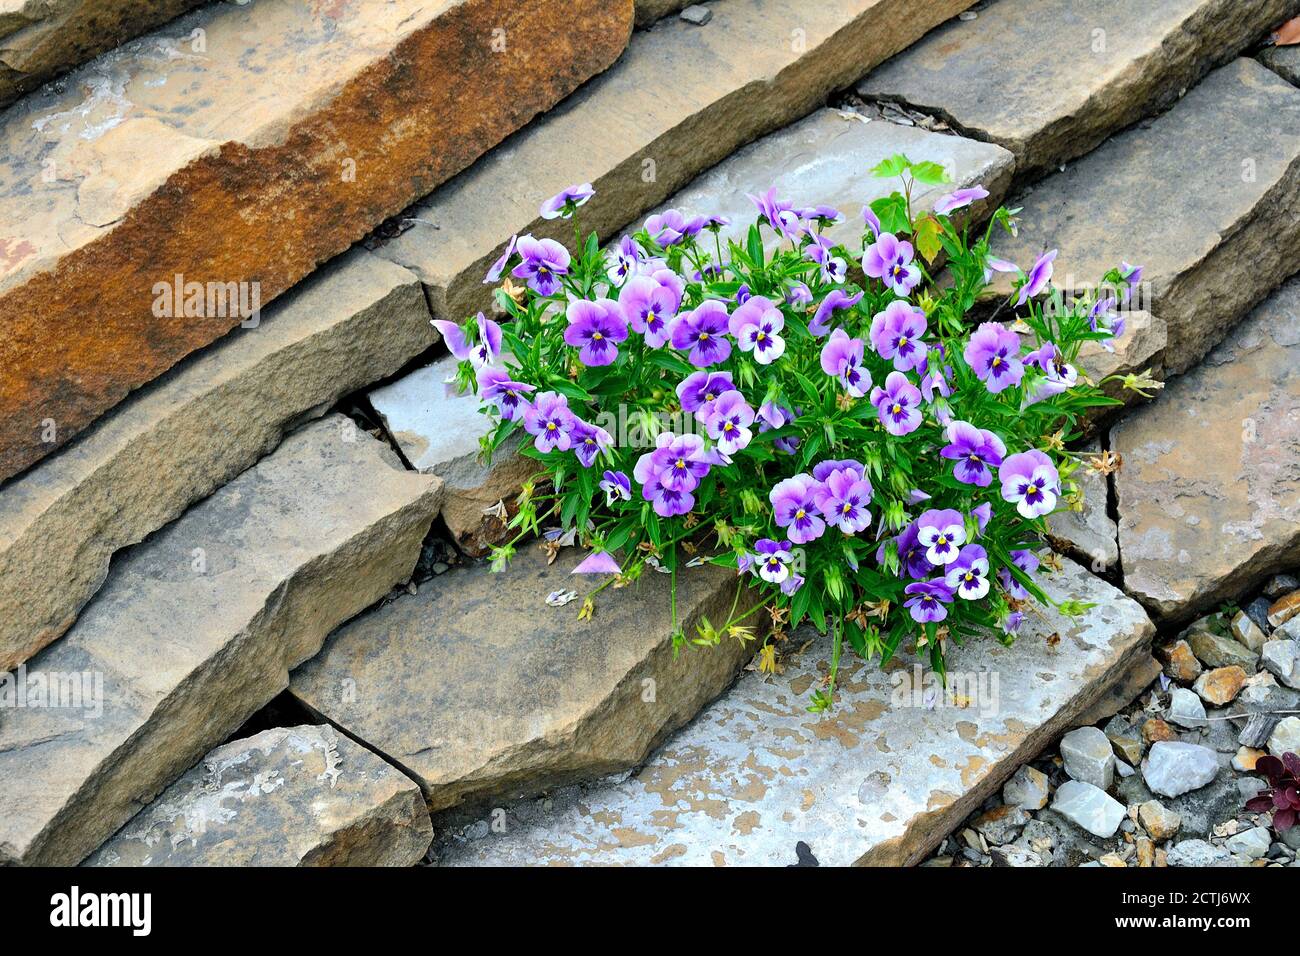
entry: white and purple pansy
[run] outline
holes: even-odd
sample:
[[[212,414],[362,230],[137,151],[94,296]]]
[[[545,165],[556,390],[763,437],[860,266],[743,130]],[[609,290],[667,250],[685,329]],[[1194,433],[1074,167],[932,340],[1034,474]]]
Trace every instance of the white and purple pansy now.
[[[966,544],[960,551],[956,560],[947,566],[944,580],[946,585],[959,597],[966,600],[977,600],[986,596],[990,588],[989,575],[989,562],[985,549],[978,544]]]
[[[933,566],[945,566],[957,560],[961,546],[966,540],[964,520],[961,514],[953,509],[931,509],[922,513],[917,520],[917,535],[919,544],[925,548],[925,557]]]
[[[1037,518],[1054,512],[1060,492],[1060,481],[1058,471],[1050,458],[1040,450],[1033,449],[1006,457],[998,471],[1004,500],[1015,504],[1020,515],[1029,519]]]

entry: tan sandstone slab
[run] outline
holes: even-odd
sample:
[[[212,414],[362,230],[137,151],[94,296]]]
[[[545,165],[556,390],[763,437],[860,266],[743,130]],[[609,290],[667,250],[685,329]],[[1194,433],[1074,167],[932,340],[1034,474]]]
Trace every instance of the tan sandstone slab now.
[[[1130,414],[1112,430],[1111,444],[1123,457],[1123,466],[1115,476],[1126,589],[1157,615],[1180,621],[1246,592],[1272,574],[1300,565],[1300,282],[1292,280],[1263,303],[1192,371],[1169,385],[1159,400]]]
[[[273,729],[216,747],[85,861],[90,866],[411,866],[424,857],[434,834],[419,788],[401,772],[329,726],[303,726]]]
[[[0,863],[69,865],[83,859],[211,748],[225,739],[288,684],[288,671],[316,652],[330,630],[368,606],[410,575],[441,494],[437,479],[403,470],[390,449],[335,415],[291,435],[275,452],[117,561],[103,589],[67,634],[15,673],[24,688],[87,674],[91,695],[60,698],[58,707],[27,704],[0,708]]]
[[[65,92],[35,95],[12,107],[0,123],[0,365],[0,479],[7,478],[64,443],[129,392],[240,323],[217,284],[232,284],[251,305],[254,282],[263,305],[385,219],[472,163],[480,154],[616,60],[632,29],[632,0],[420,0],[303,2],[299,0],[255,0],[245,4],[214,3],[81,68],[62,84]],[[178,275],[206,294],[169,307],[163,290]]]
[[[1124,261],[1145,267],[1139,304],[1165,320],[1168,340],[1163,362],[1170,374],[1182,374],[1228,333],[1232,326],[1296,268],[1300,246],[1300,91],[1252,60],[1240,59],[1211,73],[1167,113],[1116,136],[1063,172],[1046,178],[1016,201],[1023,207],[1018,239],[999,235],[993,250],[1028,269],[1043,250],[1058,249],[1053,282],[1066,290],[1086,288]]]
[[[1109,513],[1109,479],[1086,462],[1095,460],[1102,450],[1095,441],[1081,450],[1085,453],[1085,463],[1074,472],[1072,478],[1078,489],[1077,510],[1063,510],[1052,514],[1047,518],[1049,538],[1055,546],[1074,556],[1095,573],[1101,573],[1115,566],[1119,559],[1116,523]]]
[[[392,373],[436,340],[418,281],[411,273],[359,250],[332,262],[269,308],[255,328],[241,329],[136,394],[69,445],[0,490],[0,671],[11,670],[62,634],[105,579],[113,552],[138,542],[273,450],[286,429],[306,416],[317,415],[344,394]]]
[[[629,768],[724,689],[754,648],[726,635],[716,647],[685,647],[673,658],[669,576],[647,569],[634,584],[600,593],[592,619],[577,620],[584,593],[603,579],[571,576],[582,554],[568,548],[552,566],[537,543],[522,548],[506,573],[492,574],[485,565],[453,571],[423,584],[417,595],[402,597],[342,627],[331,636],[321,653],[291,674],[291,692],[310,709],[394,762],[420,783],[432,810],[444,809],[466,801],[531,795],[548,787]],[[704,619],[721,627],[736,601],[743,612],[753,598],[732,569],[709,566],[679,570],[678,617],[690,639]],[[577,589],[578,599],[560,608],[544,603],[553,591]],[[745,622],[762,631],[758,615]]]
[[[834,713],[824,716],[807,713],[808,691],[824,674],[829,641],[823,637],[795,658],[777,678],[750,672],[625,781],[592,785],[554,798],[551,813],[534,805],[511,809],[505,833],[453,835],[441,848],[440,861],[448,865],[561,864],[785,865],[796,862],[796,842],[805,841],[821,865],[915,863],[1019,767],[1065,729],[1131,667],[1147,658],[1152,626],[1138,604],[1069,561],[1062,575],[1044,580],[1050,593],[1098,603],[1077,619],[1031,615],[1017,643],[1006,649],[992,640],[972,641],[952,654],[953,692],[971,698],[964,709],[940,697],[937,706],[927,706],[924,684],[906,653],[884,670],[845,656]]]
[[[0,4],[0,107],[6,106],[26,91],[199,5],[204,0],[3,0]]]
[[[1017,176],[1034,176],[1090,151],[1110,134],[1170,105],[1210,69],[1229,60],[1300,9],[1298,0],[1146,0],[1137,4],[1129,0],[997,0],[980,9],[978,19],[951,21],[865,77],[857,91],[872,98],[904,104],[940,116],[960,132],[1007,147],[1017,156]]]
[[[711,5],[713,19],[701,29],[674,18],[635,35],[618,64],[412,209],[413,227],[377,251],[416,272],[425,283],[433,310],[440,317],[460,318],[491,301],[481,279],[512,234],[530,233],[572,241],[572,223],[539,219],[539,204],[569,184],[591,182],[598,194],[582,208],[581,225],[607,238],[633,218],[650,209],[746,143],[802,117],[865,72],[968,5],[972,0],[933,0],[922,5],[905,0],[726,0]]]

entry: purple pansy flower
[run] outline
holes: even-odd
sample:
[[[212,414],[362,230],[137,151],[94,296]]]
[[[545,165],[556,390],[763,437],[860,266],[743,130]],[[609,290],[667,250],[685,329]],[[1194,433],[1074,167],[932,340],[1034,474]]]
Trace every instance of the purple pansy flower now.
[[[968,600],[976,600],[984,597],[990,591],[988,554],[982,546],[969,544],[962,547],[956,560],[948,566],[944,579],[945,583],[958,597]]]
[[[637,275],[644,256],[643,251],[631,236],[624,235],[606,256],[607,276],[612,284],[621,285],[633,276]]]
[[[700,371],[691,374],[675,388],[683,411],[694,413],[701,418],[707,417],[708,407],[724,394],[735,391],[731,373]]]
[[[922,624],[943,621],[947,615],[946,605],[952,601],[953,597],[952,591],[942,580],[912,583],[906,586],[905,593],[913,596],[903,604],[909,611],[915,621]]]
[[[983,199],[989,196],[989,192],[981,186],[958,189],[949,194],[942,197],[936,202],[933,208],[934,212],[940,214],[949,214],[956,210],[963,208],[978,200]]]
[[[991,393],[998,393],[1009,387],[1019,384],[1024,374],[1023,365],[1019,357],[1020,341],[1016,334],[995,322],[984,322],[977,328],[968,341],[964,351],[964,357],[978,378],[983,381]]]
[[[579,461],[585,469],[592,467],[598,454],[612,445],[613,441],[612,437],[606,430],[575,417],[574,426],[570,434],[570,443]]]
[[[813,301],[813,295],[806,283],[799,281],[794,281],[784,296],[784,301],[788,304],[793,306],[798,305],[805,305]]]
[[[813,474],[814,479],[823,482],[835,471],[846,471],[852,474],[857,481],[865,478],[866,470],[860,462],[850,459],[837,460],[827,459],[819,463],[814,467]]]
[[[1132,295],[1137,289],[1141,281],[1144,270],[1142,266],[1135,266],[1125,262],[1121,262],[1120,273],[1122,279],[1127,283],[1127,287],[1123,294],[1123,300],[1126,305],[1129,301]]]
[[[766,217],[771,227],[786,239],[795,238],[802,234],[804,230],[802,221],[790,202],[778,199],[775,187],[771,187],[761,196],[748,195],[762,216]]]
[[[919,542],[926,549],[925,556],[930,563],[937,566],[950,564],[957,559],[959,549],[966,539],[963,516],[958,511],[951,509],[931,509],[922,513],[917,520]]]
[[[786,540],[779,541],[764,537],[755,543],[755,552],[752,557],[754,571],[766,582],[779,584],[786,580],[790,573],[790,566],[793,561],[790,541]]]
[[[986,267],[984,271],[984,279],[985,283],[991,282],[993,272],[1006,273],[1016,273],[1020,271],[1018,266],[1014,263],[1007,260],[991,256],[986,257]]]
[[[570,574],[621,574],[621,569],[611,554],[604,551],[594,551],[576,567],[572,570]]]
[[[595,301],[577,300],[570,303],[566,312],[569,324],[564,333],[564,340],[568,345],[580,349],[579,358],[584,365],[591,367],[605,366],[613,363],[618,354],[617,343],[626,339],[628,334],[627,324],[618,303],[609,299],[599,299]]]
[[[644,336],[646,344],[652,348],[660,348],[668,341],[672,321],[676,316],[680,300],[679,296],[672,287],[645,276],[634,276],[620,289],[618,302],[632,329]]]
[[[693,365],[703,368],[725,361],[731,353],[731,345],[727,337],[729,317],[725,305],[715,300],[707,300],[695,309],[680,316],[673,325],[671,333],[671,342],[674,348],[681,350],[689,349],[688,361]]]
[[[900,574],[905,574],[914,579],[925,579],[934,568],[925,556],[926,547],[919,541],[919,524],[914,521],[907,526],[900,535],[895,538],[900,562]],[[876,556],[877,563],[883,562],[885,555],[885,545],[881,544]]]
[[[795,420],[798,415],[797,411],[781,406],[770,401],[765,403],[758,409],[759,427],[760,433],[781,428]],[[784,453],[793,455],[798,450],[799,440],[796,436],[787,436],[773,440],[773,446]]]
[[[822,488],[815,496],[815,503],[829,525],[847,534],[856,534],[869,528],[872,518],[869,509],[873,491],[871,484],[862,477],[860,468],[847,467],[834,469],[821,478]]]
[[[537,451],[544,453],[554,450],[568,450],[571,446],[571,433],[577,420],[568,407],[567,398],[554,392],[543,392],[538,395],[533,405],[524,412],[524,427],[528,433],[535,436],[534,445]]]
[[[605,492],[607,506],[612,507],[616,501],[627,501],[631,499],[631,485],[630,480],[624,472],[606,470],[598,487]]]
[[[806,208],[799,211],[800,217],[807,221],[814,222],[822,226],[827,226],[843,221],[843,216],[840,211],[828,205],[821,204],[811,208]]]
[[[1025,407],[1053,396],[1064,393],[1078,382],[1078,372],[1074,367],[1065,361],[1062,354],[1054,343],[1048,342],[1025,357],[1024,364],[1038,368],[1044,373],[1045,378],[1036,382],[1022,403]]]
[[[897,371],[920,370],[927,365],[928,346],[922,340],[927,328],[927,321],[923,311],[903,300],[895,300],[873,318],[870,335],[873,348],[884,359],[892,361]]]
[[[861,211],[862,219],[869,230],[873,238],[878,236],[882,233],[881,224],[878,217],[869,205],[864,205]]]
[[[872,391],[870,400],[877,410],[878,417],[888,432],[896,436],[902,436],[915,430],[920,426],[922,419],[920,408],[922,397],[920,392],[902,372],[894,371],[889,374],[883,388],[877,387]]]
[[[841,289],[836,288],[831,290],[817,308],[813,319],[809,324],[809,333],[815,336],[825,335],[830,330],[830,323],[833,319],[836,312],[854,307],[863,298],[863,293],[859,292],[853,295],[848,295]]]
[[[972,509],[971,514],[975,517],[977,522],[978,532],[982,534],[990,521],[992,516],[992,505],[988,502],[983,502]]]
[[[570,263],[570,254],[562,244],[549,238],[537,239],[529,234],[518,238],[516,249],[523,261],[512,270],[512,276],[526,280],[528,286],[540,295],[547,296],[555,294],[561,287],[560,277],[567,274]]]
[[[650,216],[645,222],[645,232],[662,248],[667,248],[683,241],[690,233],[692,225],[678,209],[667,209],[663,213]],[[695,231],[703,227],[703,219],[695,227]]]
[[[1058,471],[1046,453],[1034,449],[1006,457],[999,469],[1003,500],[1016,504],[1017,510],[1023,517],[1031,519],[1051,513],[1055,508],[1060,491]]]
[[[1030,596],[1028,590],[1015,578],[1007,568],[999,568],[998,577],[1000,582],[1012,598],[1019,600],[1027,600]],[[1036,554],[1028,550],[1019,549],[1011,552],[1012,563],[1027,575],[1032,575],[1038,568],[1040,563]]]
[[[1017,634],[1024,622],[1024,616],[1023,612],[1017,611],[1010,611],[1000,623],[1002,630],[1008,635],[1013,635]]]
[[[484,278],[483,284],[493,284],[499,281],[511,257],[515,252],[518,236],[514,234],[507,244],[501,256],[490,268]]]
[[[738,391],[731,391],[724,394],[712,403],[710,412],[705,421],[707,433],[717,442],[718,450],[727,455],[733,455],[748,445],[752,435],[750,428],[756,418],[753,410]]]
[[[476,317],[477,339],[474,343],[470,342],[459,324],[444,320],[435,319],[430,321],[441,333],[453,356],[460,361],[468,360],[477,368],[483,368],[495,363],[500,355],[502,338],[501,327],[494,321],[486,318],[483,312],[479,312]]]
[[[852,338],[842,329],[836,329],[831,335],[822,349],[820,357],[821,367],[826,374],[838,379],[848,394],[854,397],[862,397],[871,386],[872,382],[870,373],[862,366],[866,344],[860,339]]]
[[[821,483],[806,474],[800,474],[780,482],[771,489],[769,496],[774,512],[775,521],[778,527],[787,528],[790,540],[798,544],[806,544],[820,537],[825,532],[825,523],[819,515],[816,505],[816,496],[821,490]]]
[[[634,478],[644,486],[658,485],[675,492],[693,491],[709,470],[703,439],[695,434],[674,435],[670,433],[660,433],[655,451],[642,455],[634,468]]]
[[[655,482],[643,486],[643,497],[652,504],[654,510],[660,517],[671,517],[689,513],[693,507],[695,499],[691,491],[680,491],[667,488]]]
[[[947,425],[946,432],[949,444],[940,451],[941,456],[954,461],[953,475],[960,482],[986,488],[992,481],[992,469],[1000,466],[1006,453],[1005,445],[998,436],[989,431],[980,429],[964,421],[952,421]]]
[[[921,280],[920,271],[913,262],[914,250],[910,242],[899,240],[893,233],[882,233],[871,246],[866,249],[862,262],[862,267],[867,276],[881,279],[897,296],[906,297]]]
[[[780,334],[784,326],[784,316],[770,300],[761,296],[751,296],[729,318],[729,330],[736,339],[741,351],[752,352],[756,362],[763,365],[770,364],[784,353],[785,343]]]
[[[536,390],[535,386],[513,381],[506,370],[498,368],[481,368],[475,373],[480,397],[483,401],[495,403],[504,420],[511,421],[521,416],[528,405],[525,394]]]
[[[1052,250],[1040,256],[1031,269],[1019,293],[1016,306],[1019,307],[1046,288],[1053,275],[1053,263],[1058,254],[1058,250]]]
[[[569,218],[577,208],[585,204],[594,194],[594,190],[589,182],[584,184],[570,186],[543,202],[540,208],[540,214],[543,219]]]
[[[809,260],[820,266],[820,275],[824,283],[834,285],[843,284],[847,277],[847,264],[844,259],[833,254],[833,243],[819,235],[805,250],[805,254]]]

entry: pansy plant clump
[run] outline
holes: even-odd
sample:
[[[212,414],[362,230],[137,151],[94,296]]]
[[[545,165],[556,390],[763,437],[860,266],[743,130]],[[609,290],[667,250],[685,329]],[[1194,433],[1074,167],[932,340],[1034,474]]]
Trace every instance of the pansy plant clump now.
[[[886,660],[906,641],[943,674],[951,646],[989,632],[1010,643],[1032,602],[1054,603],[1037,582],[1048,515],[1080,499],[1072,474],[1083,462],[1067,449],[1087,408],[1115,403],[1077,370],[1077,355],[1084,342],[1110,343],[1123,332],[1123,310],[1142,272],[1124,263],[1104,276],[1095,291],[1069,298],[1051,286],[1054,250],[1022,268],[988,253],[994,229],[1015,230],[1013,213],[1002,207],[977,231],[961,221],[988,192],[978,187],[952,191],[923,213],[912,207],[917,186],[944,183],[943,169],[898,155],[872,171],[901,181],[901,189],[862,208],[862,239],[846,245],[829,237],[845,214],[829,207],[801,207],[771,191],[752,197],[757,215],[739,242],[722,239],[729,220],[667,210],[603,251],[595,234],[583,239],[576,218],[593,193],[589,184],[569,188],[542,205],[543,217],[575,219],[575,248],[527,235],[513,238],[486,276],[503,316],[437,324],[458,359],[460,387],[475,390],[495,423],[483,444],[488,455],[520,432],[540,474],[519,496],[514,540],[495,549],[494,566],[504,569],[522,537],[545,532],[591,549],[577,571],[607,576],[586,597],[578,614],[590,617],[601,589],[625,585],[648,569],[671,574],[675,645],[753,639],[748,617],[763,612],[773,625],[760,646],[760,667],[775,668],[775,642],[804,620],[834,635],[830,678],[813,696],[812,710],[828,708],[844,641],[864,657]],[[676,583],[684,568],[708,561],[737,569],[739,587],[730,619],[684,633],[676,611]],[[1012,297],[992,307],[988,290],[995,271],[1015,275]],[[743,587],[757,588],[759,600],[741,600]],[[1128,376],[1129,388],[1152,384],[1142,376]],[[1077,614],[1083,607],[1065,601],[1056,608]]]

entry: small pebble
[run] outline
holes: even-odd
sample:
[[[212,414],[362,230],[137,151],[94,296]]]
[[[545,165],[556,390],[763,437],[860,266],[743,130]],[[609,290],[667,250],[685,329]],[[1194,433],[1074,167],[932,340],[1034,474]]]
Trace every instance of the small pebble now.
[[[696,26],[702,26],[708,23],[711,19],[713,14],[711,9],[703,5],[695,4],[685,8],[680,12],[679,17],[683,20]]]

